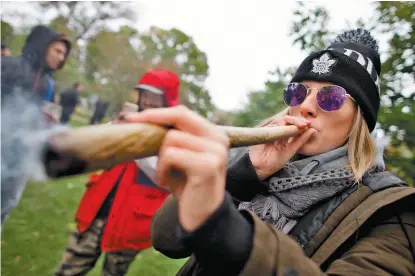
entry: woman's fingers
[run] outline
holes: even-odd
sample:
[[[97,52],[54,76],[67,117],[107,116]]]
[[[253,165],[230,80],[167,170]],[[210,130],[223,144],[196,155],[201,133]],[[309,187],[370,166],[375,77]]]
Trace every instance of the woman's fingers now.
[[[301,129],[308,128],[311,122],[308,120],[300,117],[296,117],[288,115],[284,116],[279,118],[277,118],[268,125],[266,127],[277,126],[294,125]]]
[[[290,150],[294,152],[295,153],[317,132],[319,131],[315,130],[317,129],[311,128],[309,129],[308,129],[299,135],[293,138],[291,142],[289,143],[288,147],[290,147]]]
[[[295,125],[299,128],[305,128],[309,127],[310,123],[312,123],[308,120],[300,117],[296,117],[287,115],[283,117],[284,121],[285,121],[286,125]]]
[[[178,107],[150,109],[137,113],[129,113],[124,116],[127,122],[139,122],[152,123],[162,125],[173,126],[178,129],[198,136],[209,137],[227,145],[231,145],[229,139],[224,132],[201,116],[183,106],[176,106]]]
[[[189,166],[189,162],[182,162],[189,159],[186,158],[194,158],[195,156],[191,152],[178,148],[171,147],[166,149],[163,154],[159,157],[157,166],[156,171],[156,181],[160,187],[166,188],[172,192],[174,196],[178,199],[186,183],[186,177],[187,177],[185,173]],[[180,160],[185,157],[186,159]]]
[[[182,131],[176,130],[169,130],[165,138],[162,146],[160,150],[160,154],[162,154],[164,150],[169,147],[185,148],[192,151],[201,152],[211,152],[219,155],[224,158],[226,158],[228,153],[227,147],[220,143],[206,138],[196,136]]]
[[[171,190],[179,183],[185,183],[186,181],[183,171],[187,173],[190,171],[195,172],[206,173],[206,171],[210,165],[208,160],[201,160],[202,157],[206,158],[206,155],[197,155],[200,153],[204,153],[216,156],[218,160],[227,160],[228,148],[221,143],[211,139],[197,136],[192,134],[177,130],[169,130],[161,147],[159,153],[159,160],[156,176],[157,174],[157,181],[161,187],[167,184],[172,185]],[[172,152],[179,151],[176,157]],[[172,166],[175,165],[172,169],[166,169],[166,167]],[[180,163],[177,159],[177,156],[180,156]],[[198,170],[203,168],[203,170]]]
[[[156,176],[159,186],[164,187],[169,186],[172,191],[179,189],[178,195],[188,181],[188,177],[198,176],[202,177],[205,174],[215,173],[221,168],[225,167],[227,159],[220,156],[214,153],[197,152],[184,148],[169,146],[160,154],[156,171]],[[200,183],[209,185],[214,183]]]
[[[124,123],[128,122],[126,120],[126,115],[129,114],[133,114],[136,112],[128,112],[122,111],[124,112],[120,112],[118,116],[113,120],[112,121],[113,124],[120,123]]]

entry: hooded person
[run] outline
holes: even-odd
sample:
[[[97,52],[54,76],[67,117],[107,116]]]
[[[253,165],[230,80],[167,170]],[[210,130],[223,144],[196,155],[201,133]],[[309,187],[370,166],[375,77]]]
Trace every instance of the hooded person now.
[[[43,127],[46,122],[55,121],[54,116],[45,109],[44,99],[51,93],[49,81],[51,73],[63,68],[71,49],[71,43],[64,35],[44,26],[35,26],[27,38],[21,56],[3,56],[1,60],[1,106],[2,128],[1,132],[2,144],[2,175],[1,198],[1,223],[3,224],[8,214],[18,203],[27,181],[27,174],[21,171],[34,168],[22,167],[28,155],[28,150],[22,140],[26,134],[20,134],[25,131],[31,134]]]
[[[105,260],[103,268],[103,275],[122,275],[126,274],[130,264],[141,250],[151,247],[150,226],[152,215],[161,205],[169,194],[167,190],[157,187],[154,179],[157,157],[150,157],[115,166],[111,169],[100,174],[92,174],[86,184],[87,188],[80,202],[75,218],[77,225],[77,230],[70,234],[70,241],[55,275],[84,275],[93,268],[102,251],[105,252]],[[152,108],[170,107],[178,105],[180,80],[174,73],[163,70],[153,70],[146,73],[140,80],[135,88],[139,92],[138,106],[140,111]]]
[[[40,102],[47,97],[48,92],[50,85],[49,79],[52,73],[62,69],[70,53],[71,47],[71,43],[67,37],[63,34],[55,31],[45,26],[39,25],[31,29],[31,32],[26,39],[25,44],[22,50],[22,55],[17,57],[13,56],[2,57],[1,66],[1,84],[2,106],[7,104],[8,96],[14,92],[16,88],[20,88],[24,93],[29,94],[29,97],[36,101]]]
[[[267,144],[238,149],[228,156],[229,140],[207,121],[188,110],[178,109],[129,116],[129,122],[165,124],[157,118],[164,114],[163,120],[177,127],[174,134],[166,137],[158,156],[159,160],[157,171],[161,186],[169,188],[171,194],[152,218],[152,238],[154,248],[171,258],[190,258],[176,275],[415,275],[415,190],[385,168],[383,160],[378,160],[379,155],[371,133],[376,125],[380,103],[379,79],[381,65],[377,42],[367,30],[357,29],[341,33],[328,48],[310,54],[299,66],[291,81],[281,93],[287,105],[286,109],[263,122],[260,126],[277,125],[294,125],[303,130],[298,136]],[[175,174],[168,174],[173,169],[177,170]],[[179,178],[174,175],[187,176]]]

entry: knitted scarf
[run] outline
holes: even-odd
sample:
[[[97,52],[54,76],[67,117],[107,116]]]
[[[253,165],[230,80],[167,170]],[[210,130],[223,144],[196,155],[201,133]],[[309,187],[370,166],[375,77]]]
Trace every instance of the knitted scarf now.
[[[268,179],[268,195],[258,195],[249,202],[241,202],[238,209],[247,209],[252,211],[264,221],[272,225],[281,231],[287,234],[291,231],[301,217],[305,215],[312,206],[332,197],[348,188],[356,183],[351,170],[347,168],[348,163],[347,146],[346,146],[318,155],[301,159],[287,163],[280,171]]]

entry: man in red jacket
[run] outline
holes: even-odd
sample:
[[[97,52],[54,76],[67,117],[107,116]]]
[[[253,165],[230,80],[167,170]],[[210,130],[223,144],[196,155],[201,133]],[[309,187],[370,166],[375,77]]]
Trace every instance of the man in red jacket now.
[[[125,275],[131,263],[140,251],[151,247],[150,232],[150,225],[152,216],[170,193],[166,190],[158,188],[154,183],[154,177],[157,157],[150,157],[115,166],[111,169],[100,174],[92,174],[87,184],[87,188],[76,213],[77,231],[71,233],[69,244],[65,251],[60,265],[55,274],[64,276],[73,275],[84,275],[92,269],[102,252],[106,252],[102,275],[108,276]],[[163,70],[153,70],[146,73],[140,80],[136,87],[139,94],[138,106],[140,111],[152,108],[169,107],[178,105],[180,80],[174,73]]]

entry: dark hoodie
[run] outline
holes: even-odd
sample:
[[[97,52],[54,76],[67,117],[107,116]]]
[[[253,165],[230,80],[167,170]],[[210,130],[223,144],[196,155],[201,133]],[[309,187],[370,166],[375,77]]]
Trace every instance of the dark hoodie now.
[[[7,57],[2,57],[1,64],[1,88],[2,106],[6,100],[7,102],[7,96],[11,94],[14,89],[20,87],[24,93],[31,93],[35,99],[41,101],[47,92],[48,88],[48,75],[53,71],[48,66],[45,59],[48,47],[53,41],[61,41],[65,43],[67,48],[65,59],[57,70],[61,69],[64,65],[71,49],[71,44],[67,38],[61,33],[59,33],[47,27],[39,25],[33,28],[31,32],[26,39],[25,45],[22,50],[22,56],[16,57],[9,56]]]

